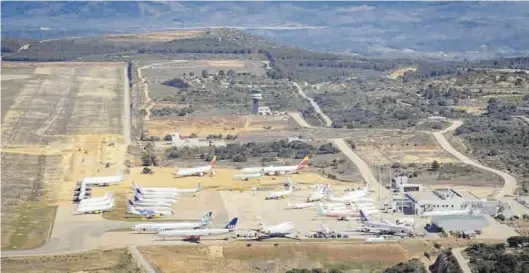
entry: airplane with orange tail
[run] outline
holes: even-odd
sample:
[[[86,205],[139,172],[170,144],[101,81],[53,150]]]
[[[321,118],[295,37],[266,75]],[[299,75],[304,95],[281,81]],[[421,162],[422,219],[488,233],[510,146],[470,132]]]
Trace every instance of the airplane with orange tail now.
[[[175,174],[177,177],[192,176],[202,176],[205,174],[214,174],[214,169],[216,161],[216,156],[214,156],[209,165],[191,168],[186,168],[178,169],[176,166],[176,170]]]
[[[308,165],[309,158],[307,155],[301,162],[296,165],[286,166],[278,166],[258,167],[254,167],[241,169],[241,174],[246,174],[263,173],[267,175],[283,175],[293,173],[299,173],[300,170],[304,168]]]

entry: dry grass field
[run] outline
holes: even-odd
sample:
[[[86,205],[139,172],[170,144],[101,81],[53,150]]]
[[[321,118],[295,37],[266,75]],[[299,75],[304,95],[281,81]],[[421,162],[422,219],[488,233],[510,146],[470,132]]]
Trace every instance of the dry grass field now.
[[[137,273],[141,272],[133,260],[130,254],[124,249],[113,249],[115,250],[94,251],[83,253],[67,255],[62,255],[35,257],[7,258],[2,258],[1,262],[2,272],[24,272],[28,273],[47,272],[75,272],[98,273]]]
[[[56,206],[62,201],[71,201],[75,180],[97,173],[102,166],[101,161],[106,161],[102,140],[106,138],[118,140],[122,131],[121,116],[123,104],[125,65],[114,63],[16,63],[2,62],[2,78],[6,75],[9,80],[2,81],[2,145],[1,149],[2,163],[2,249],[20,249],[37,247],[46,241],[55,215]],[[120,159],[115,158],[112,172],[123,163],[123,155]],[[78,165],[74,167],[75,154],[84,157]]]
[[[431,135],[424,133],[409,133],[396,132],[383,136],[372,137],[363,139],[353,139],[357,147],[355,151],[370,165],[382,164],[383,165],[391,164],[398,162],[402,164],[417,163],[431,163],[435,160],[442,163],[456,162],[458,160],[442,149]]]
[[[165,273],[178,272],[259,272],[282,273],[292,268],[303,268],[334,267],[363,272],[380,272],[385,268],[404,261],[409,258],[404,249],[397,244],[369,245],[364,244],[318,243],[311,243],[299,244],[295,243],[263,244],[254,244],[250,246],[235,243],[230,245],[218,246],[191,246],[179,247],[175,246],[145,247],[139,249],[156,268]]]
[[[393,79],[398,79],[398,78],[403,76],[406,72],[413,72],[417,70],[417,67],[403,67],[405,68],[400,68],[393,71],[389,74],[388,78]]]
[[[206,137],[210,134],[221,134],[225,135],[229,134],[233,135],[242,134],[249,132],[265,132],[283,130],[289,126],[288,116],[256,116],[234,115],[227,115],[225,116],[199,116],[179,117],[155,118],[145,121],[145,125],[148,135],[158,136],[162,137],[168,134],[178,131],[183,135],[187,136],[194,133],[201,137]]]
[[[166,42],[174,40],[195,38],[203,35],[207,30],[180,30],[178,31],[154,32],[134,34],[123,34],[109,35],[105,36],[105,40],[120,42],[142,42],[146,41],[155,42]]]

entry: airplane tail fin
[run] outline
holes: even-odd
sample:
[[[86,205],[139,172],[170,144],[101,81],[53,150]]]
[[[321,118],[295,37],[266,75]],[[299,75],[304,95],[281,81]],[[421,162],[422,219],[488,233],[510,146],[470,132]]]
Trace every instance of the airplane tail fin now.
[[[213,157],[210,163],[211,168],[214,168],[216,163],[216,155],[214,156]]]
[[[136,192],[140,194],[143,194],[144,193],[142,189],[140,188],[136,188]]]
[[[330,230],[329,229],[327,225],[325,224],[321,224],[323,231],[326,231],[324,232],[329,233]]]
[[[307,156],[305,156],[303,160],[299,163],[298,162],[297,169],[297,170],[301,169],[307,166],[308,165],[309,157]]]
[[[134,180],[132,184],[133,184],[133,189],[135,190],[139,188],[140,188],[135,182]]]
[[[361,209],[360,212],[360,219],[363,221],[369,221],[368,215],[365,211]]]
[[[319,205],[317,208],[317,214],[320,216],[324,214],[325,214],[325,210],[321,204],[320,202]]]
[[[208,212],[204,214],[202,218],[202,223],[205,224],[209,224],[211,220],[212,212]]]
[[[238,218],[236,217],[232,219],[225,227],[225,229],[234,229],[236,227],[238,220]]]

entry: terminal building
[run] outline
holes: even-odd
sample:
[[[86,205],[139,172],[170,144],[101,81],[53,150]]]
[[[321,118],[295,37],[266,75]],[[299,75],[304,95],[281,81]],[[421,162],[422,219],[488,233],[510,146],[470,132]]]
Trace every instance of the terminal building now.
[[[413,214],[421,215],[425,213],[429,214],[433,214],[437,213],[441,214],[446,213],[450,213],[450,211],[458,211],[475,209],[483,207],[484,201],[474,195],[468,191],[457,191],[453,189],[438,189],[431,191],[414,191],[406,192],[405,195],[408,200],[407,205]]]

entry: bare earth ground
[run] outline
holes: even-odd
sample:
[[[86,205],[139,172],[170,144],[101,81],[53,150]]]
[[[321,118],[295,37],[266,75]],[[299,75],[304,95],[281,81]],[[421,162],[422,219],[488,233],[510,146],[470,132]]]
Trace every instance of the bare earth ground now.
[[[256,244],[249,246],[234,243],[229,245],[219,246],[192,246],[178,247],[174,246],[148,247],[143,247],[139,249],[156,268],[166,273],[175,272],[272,272],[282,273],[292,268],[313,268],[331,266],[364,272],[381,272],[383,268],[405,261],[409,258],[404,249],[397,244],[371,245],[362,244],[322,243],[299,244],[293,243],[281,243],[276,246],[272,244]]]
[[[188,74],[192,71],[196,76],[201,77],[201,73],[204,69],[211,73],[216,73],[220,70],[224,70],[226,72],[231,69],[239,73],[244,73],[242,72],[250,73],[257,76],[261,76],[265,74],[262,61],[244,60],[174,60],[172,61],[166,61],[147,64],[146,68],[142,68],[142,77],[149,82],[154,82],[158,83],[178,77],[181,77],[184,73]]]
[[[221,134],[225,135],[230,134],[234,135],[239,134],[243,134],[247,132],[266,132],[283,130],[289,126],[288,116],[247,116],[230,115],[226,116],[198,116],[180,117],[158,118],[153,118],[144,122],[149,135],[158,136],[164,136],[179,131],[182,135],[187,136],[194,133],[202,137],[206,137],[210,134]]]
[[[26,75],[26,78],[18,77],[2,82],[2,214],[2,249],[15,249],[32,248],[43,244],[48,237],[55,214],[56,206],[64,202],[71,202],[75,180],[98,173],[106,157],[102,140],[116,140],[115,150],[123,142],[119,135],[122,131],[121,116],[123,105],[124,64],[112,63],[18,63],[2,62],[2,75]],[[115,159],[114,165],[106,170],[115,173],[124,160],[122,155],[121,160]],[[70,163],[76,158],[75,154],[83,154],[83,163],[75,166]]]
[[[378,169],[377,164],[381,164],[381,181],[389,181],[389,170],[393,164],[397,164],[400,168],[392,168],[392,175],[398,175],[402,173],[410,175],[414,173],[418,173],[418,177],[410,178],[411,183],[416,183],[435,187],[444,186],[499,187],[503,183],[500,177],[483,170],[462,163],[456,158],[442,149],[437,143],[432,135],[418,132],[410,133],[395,132],[393,135],[371,137],[370,139],[354,138],[355,143],[357,146],[356,151],[371,167],[374,174],[378,175]],[[439,172],[434,172],[430,171],[431,165],[434,160],[442,164]]]
[[[181,30],[177,31],[155,32],[136,34],[124,34],[108,35],[104,38],[111,41],[126,41],[124,42],[133,41],[146,41],[163,42],[167,42],[173,40],[186,39],[195,38],[203,35],[207,30]]]
[[[393,79],[398,79],[398,78],[403,76],[406,72],[413,72],[417,70],[417,68],[415,67],[405,67],[403,68],[397,69],[391,72],[388,78]]]
[[[46,272],[88,272],[93,273],[138,272],[142,272],[135,265],[131,258],[130,254],[124,249],[116,249],[112,250],[94,251],[77,254],[65,255],[34,257],[6,258],[1,259],[2,272],[25,272],[29,273]]]

